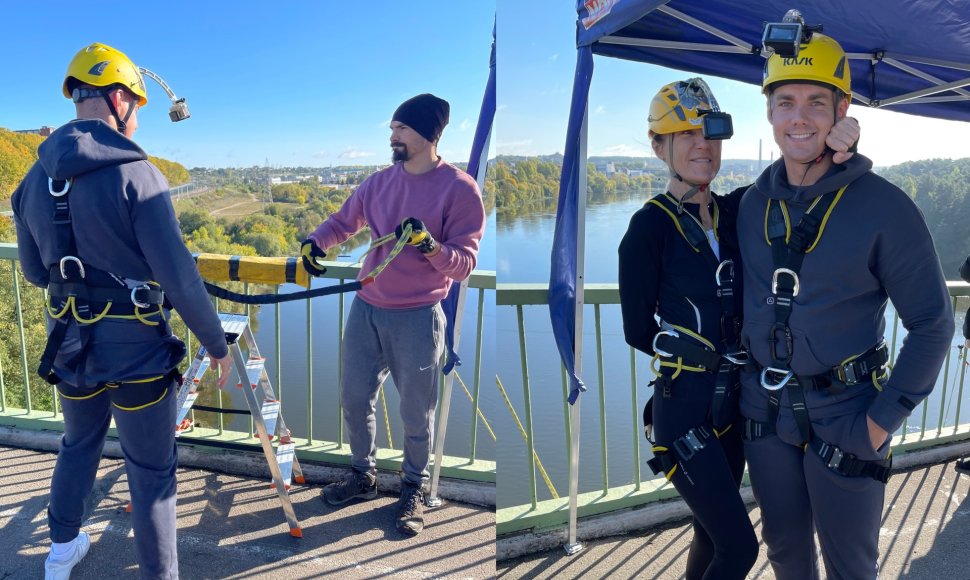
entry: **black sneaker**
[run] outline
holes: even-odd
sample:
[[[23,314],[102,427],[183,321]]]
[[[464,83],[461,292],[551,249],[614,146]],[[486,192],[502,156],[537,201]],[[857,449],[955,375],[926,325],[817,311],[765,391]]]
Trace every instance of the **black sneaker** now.
[[[424,494],[420,486],[416,486],[407,482],[402,481],[400,498],[397,505],[397,515],[396,528],[405,535],[414,536],[420,533],[423,529],[424,524],[423,511],[423,506]]]
[[[970,458],[967,458],[959,460],[955,463],[955,470],[961,473],[970,474]]]
[[[330,505],[341,505],[353,499],[373,499],[377,497],[376,476],[371,473],[353,470],[344,480],[326,486],[321,493],[322,498]]]

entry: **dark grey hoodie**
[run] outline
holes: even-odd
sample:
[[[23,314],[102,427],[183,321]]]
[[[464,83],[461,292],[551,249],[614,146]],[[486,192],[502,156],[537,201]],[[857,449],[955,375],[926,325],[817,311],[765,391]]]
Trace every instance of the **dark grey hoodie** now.
[[[207,349],[219,358],[228,352],[221,325],[208,298],[191,255],[183,243],[165,179],[136,144],[99,119],[75,120],[57,129],[39,148],[39,159],[13,194],[12,201],[17,231],[19,255],[25,278],[34,285],[47,287],[49,267],[57,261],[53,215],[53,197],[49,194],[47,178],[73,179],[69,197],[77,253],[84,262],[96,268],[129,279],[158,282],[179,314]],[[185,352],[175,337],[163,337],[158,329],[133,320],[105,319],[92,326],[91,343],[83,382],[89,385],[102,381],[117,381],[144,378],[169,371]],[[76,374],[64,364],[79,347],[75,323],[55,361],[55,370],[68,384],[77,384]]]
[[[954,332],[953,314],[940,263],[921,212],[903,191],[870,171],[873,162],[858,153],[844,164],[835,166],[818,183],[798,189],[789,185],[783,158],[778,160],[763,172],[742,199],[738,223],[739,238],[744,266],[744,341],[761,366],[770,364],[768,335],[775,316],[770,287],[774,266],[765,231],[767,198],[786,200],[794,225],[816,197],[850,184],[829,218],[817,247],[805,257],[800,275],[800,291],[794,302],[789,324],[795,341],[791,368],[799,375],[821,374],[851,356],[861,354],[884,338],[886,301],[890,298],[908,333],[895,360],[891,378],[878,395],[873,387],[855,386],[836,396],[823,391],[806,393],[810,417],[815,420],[868,410],[869,417],[892,434],[910,413],[932,390]],[[767,420],[767,394],[753,373],[744,373],[741,410],[745,416],[762,421]]]

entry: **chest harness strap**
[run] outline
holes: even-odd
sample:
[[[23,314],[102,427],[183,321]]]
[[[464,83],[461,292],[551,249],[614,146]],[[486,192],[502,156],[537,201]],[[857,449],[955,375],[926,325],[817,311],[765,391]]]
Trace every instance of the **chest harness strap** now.
[[[126,279],[97,269],[85,264],[77,255],[70,212],[70,200],[71,180],[56,180],[48,178],[49,191],[54,201],[53,222],[55,226],[55,255],[60,256],[59,261],[50,267],[48,285],[48,313],[55,323],[49,335],[37,372],[48,383],[55,385],[62,380],[53,370],[54,361],[71,323],[77,322],[82,348],[75,358],[79,380],[83,381],[83,373],[91,325],[105,318],[133,319],[150,326],[157,326],[164,337],[171,333],[162,306],[168,307],[163,293],[156,283]]]
[[[826,373],[812,376],[797,376],[790,368],[794,346],[789,321],[794,301],[800,290],[799,273],[805,256],[816,248],[829,218],[848,186],[816,198],[793,229],[786,202],[769,199],[765,216],[765,237],[771,248],[775,269],[772,275],[771,288],[774,304],[775,320],[769,332],[771,364],[761,369],[760,385],[769,391],[769,419],[764,423],[746,419],[744,438],[751,440],[774,434],[780,407],[781,389],[787,388],[794,418],[805,449],[811,447],[831,469],[845,476],[867,475],[884,482],[888,479],[891,459],[880,461],[866,461],[821,440],[812,431],[805,398],[805,390],[824,390],[836,395],[847,387],[871,381],[873,385],[881,389],[878,382],[888,361],[888,347],[884,341],[862,354],[850,357]]]
[[[711,404],[711,413],[715,426],[725,426],[730,424],[733,418],[727,416],[725,406],[730,390],[737,387],[737,367],[748,363],[748,355],[740,347],[740,318],[736,303],[734,262],[728,259],[719,261],[699,220],[689,212],[683,211],[679,204],[669,193],[652,197],[648,202],[660,208],[670,217],[679,233],[695,253],[703,254],[713,271],[721,306],[720,322],[723,354],[709,341],[699,334],[681,326],[669,324],[654,337],[653,349],[656,354],[650,365],[658,377],[654,385],[661,388],[664,396],[670,397],[670,385],[682,371],[695,372],[708,372],[715,375],[715,386]],[[715,239],[719,239],[718,231],[720,212],[715,198],[713,216]],[[668,375],[660,372],[664,367],[673,369],[673,373]]]

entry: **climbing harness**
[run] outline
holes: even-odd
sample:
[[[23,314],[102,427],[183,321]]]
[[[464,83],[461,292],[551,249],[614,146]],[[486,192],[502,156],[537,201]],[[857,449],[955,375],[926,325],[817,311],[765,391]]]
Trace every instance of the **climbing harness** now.
[[[145,325],[158,327],[163,336],[168,336],[169,332],[165,309],[170,307],[157,283],[130,279],[97,269],[81,260],[77,255],[70,211],[70,193],[73,184],[72,180],[55,180],[48,177],[48,190],[54,201],[53,222],[55,226],[55,253],[61,258],[49,269],[47,311],[55,323],[49,335],[37,373],[53,386],[62,381],[53,370],[54,360],[71,324],[77,323],[81,342],[81,349],[75,360],[80,378],[83,374],[91,325],[107,318],[138,320]]]
[[[788,324],[795,298],[799,294],[801,283],[799,276],[804,257],[817,247],[829,218],[849,185],[814,199],[794,228],[785,201],[768,200],[765,216],[765,239],[771,248],[774,266],[771,283],[771,290],[775,316],[768,338],[771,362],[760,370],[759,382],[768,392],[769,420],[762,422],[745,419],[744,439],[753,440],[776,433],[776,425],[781,403],[781,389],[787,389],[794,417],[803,446],[817,452],[831,469],[846,476],[866,475],[885,482],[891,465],[891,458],[879,461],[861,460],[818,438],[812,431],[805,398],[805,391],[824,391],[836,395],[853,386],[868,383],[881,390],[880,381],[888,377],[888,346],[884,340],[861,354],[851,356],[823,374],[799,377],[790,367],[793,354],[793,336]],[[752,361],[756,368],[761,366]]]
[[[708,372],[715,375],[715,386],[711,404],[711,417],[716,428],[724,428],[734,421],[731,400],[737,396],[738,383],[737,378],[738,367],[748,363],[748,354],[740,348],[740,319],[735,302],[736,279],[733,260],[719,261],[701,224],[693,215],[680,209],[677,201],[668,193],[653,197],[648,203],[656,205],[670,217],[678,231],[695,253],[703,254],[712,268],[721,305],[722,353],[708,340],[701,335],[699,326],[697,332],[682,326],[661,322],[661,329],[654,337],[652,345],[655,355],[651,361],[651,367],[657,377],[653,384],[664,397],[669,397],[672,382],[683,372]],[[715,241],[718,240],[719,210],[715,199],[713,215]],[[674,369],[670,375],[661,372],[664,367]]]

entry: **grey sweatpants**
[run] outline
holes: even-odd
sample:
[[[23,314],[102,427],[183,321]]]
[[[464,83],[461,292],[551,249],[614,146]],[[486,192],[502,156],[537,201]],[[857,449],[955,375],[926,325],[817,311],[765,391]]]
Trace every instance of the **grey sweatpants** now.
[[[379,387],[389,372],[400,395],[400,412],[405,434],[404,447],[403,480],[414,485],[424,484],[428,480],[434,418],[438,392],[437,384],[444,343],[445,319],[440,304],[410,309],[381,309],[357,298],[352,303],[343,338],[341,393],[344,418],[350,441],[353,469],[360,471],[373,471],[376,466],[376,405]]]
[[[828,580],[857,579],[873,580],[878,577],[878,540],[886,485],[867,476],[849,477],[837,473],[824,464],[818,454],[782,439],[798,436],[787,429],[781,429],[782,436],[772,435],[752,441],[745,441],[745,452],[753,492],[761,510],[763,523],[762,536],[768,548],[768,557],[777,580],[818,580],[819,573],[813,532],[817,532]],[[864,412],[813,422],[813,429],[819,437],[867,460],[884,458],[888,449],[888,441],[878,453],[871,449]]]
[[[176,410],[176,381],[167,379],[162,392],[140,393],[147,387],[139,384],[123,384],[120,389],[132,389],[123,393],[96,387],[78,389],[71,386],[69,396],[65,387],[60,398],[64,419],[64,431],[52,479],[48,521],[52,542],[67,542],[76,537],[83,521],[86,502],[94,484],[107,430],[113,415],[124,457],[132,508],[132,522],[141,577],[166,580],[179,578],[176,544],[176,477],[177,455],[174,433]],[[127,401],[148,405],[136,410],[120,410],[111,400],[132,408],[141,406]]]

